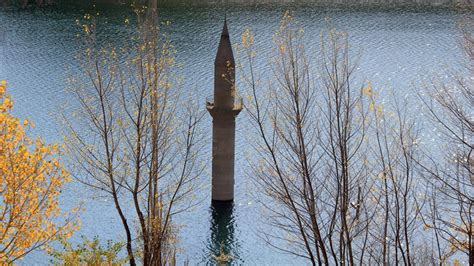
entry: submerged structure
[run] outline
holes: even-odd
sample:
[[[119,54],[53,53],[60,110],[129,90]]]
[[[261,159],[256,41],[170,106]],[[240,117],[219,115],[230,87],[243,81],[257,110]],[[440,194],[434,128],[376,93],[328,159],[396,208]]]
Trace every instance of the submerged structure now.
[[[206,106],[213,120],[212,164],[212,201],[231,202],[234,198],[234,172],[235,150],[235,119],[242,109],[242,99],[236,96],[235,77],[235,63],[230,40],[227,24],[227,20],[225,20],[221,36],[215,61],[214,94],[214,100],[207,100]]]

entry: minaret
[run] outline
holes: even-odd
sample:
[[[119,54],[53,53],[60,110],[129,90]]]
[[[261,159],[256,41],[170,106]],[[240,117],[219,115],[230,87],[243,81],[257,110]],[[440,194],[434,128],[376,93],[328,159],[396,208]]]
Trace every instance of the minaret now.
[[[207,101],[207,108],[213,119],[212,170],[212,201],[232,201],[234,198],[234,174],[235,140],[235,119],[242,109],[242,103],[241,99],[236,101],[235,74],[235,64],[227,26],[227,21],[225,20],[223,29],[215,61],[214,94],[214,101]]]

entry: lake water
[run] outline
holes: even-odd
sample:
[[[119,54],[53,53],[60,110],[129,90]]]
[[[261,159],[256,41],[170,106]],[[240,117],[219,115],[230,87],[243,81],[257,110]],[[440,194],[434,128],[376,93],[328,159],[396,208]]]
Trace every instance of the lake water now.
[[[161,11],[161,17],[172,22],[167,30],[177,50],[177,61],[183,66],[179,73],[184,77],[184,90],[199,96],[204,107],[204,98],[213,92],[213,64],[225,11],[229,22],[231,41],[240,42],[240,34],[249,26],[255,33],[256,45],[262,53],[268,52],[272,36],[285,9],[292,9],[296,18],[304,27],[309,46],[318,44],[320,30],[327,26],[326,18],[331,18],[333,25],[349,34],[352,47],[362,51],[358,75],[361,79],[370,80],[376,89],[392,89],[401,97],[409,97],[419,91],[423,82],[436,73],[441,73],[448,67],[458,67],[462,56],[457,43],[459,34],[456,24],[463,15],[459,11],[437,8],[360,8],[264,6],[256,8],[211,6],[199,8],[166,9]],[[62,141],[61,126],[55,115],[70,99],[65,92],[67,73],[78,68],[73,58],[81,47],[76,37],[77,30],[75,20],[91,10],[67,7],[50,9],[18,11],[0,9],[0,79],[8,79],[10,93],[15,101],[14,115],[33,120],[37,126],[32,133],[41,135],[47,142]],[[250,130],[244,111],[238,118],[236,161],[236,194],[235,205],[232,211],[213,211],[210,206],[210,166],[202,180],[203,184],[199,195],[202,202],[191,212],[177,217],[175,221],[182,226],[179,245],[182,249],[180,260],[189,259],[192,264],[212,264],[211,254],[219,251],[220,242],[224,241],[236,264],[267,265],[293,265],[302,263],[290,255],[277,252],[257,237],[259,229],[258,223],[263,220],[258,203],[252,196],[253,189],[247,165],[250,153],[244,133]],[[70,184],[64,192],[63,205],[67,208],[84,202],[85,210],[81,215],[82,227],[74,239],[81,235],[92,236],[97,235],[103,240],[124,240],[123,230],[115,210],[110,201],[77,184]],[[98,9],[102,21],[108,21],[101,28],[100,41],[119,44],[128,39],[130,32],[122,26],[124,19],[132,15],[126,6],[107,10]],[[49,258],[40,251],[32,254],[19,264],[47,264]],[[202,127],[211,129],[211,120],[209,115]],[[259,63],[260,69],[265,69],[265,64]]]

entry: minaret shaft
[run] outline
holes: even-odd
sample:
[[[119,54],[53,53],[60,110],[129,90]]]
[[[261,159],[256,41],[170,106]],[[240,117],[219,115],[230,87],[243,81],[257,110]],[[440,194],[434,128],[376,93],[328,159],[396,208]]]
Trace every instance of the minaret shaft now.
[[[234,185],[235,181],[234,176],[235,148],[235,118],[232,116],[225,115],[223,116],[214,116],[213,123],[213,129],[212,168],[212,199],[219,201],[231,201],[234,197]]]

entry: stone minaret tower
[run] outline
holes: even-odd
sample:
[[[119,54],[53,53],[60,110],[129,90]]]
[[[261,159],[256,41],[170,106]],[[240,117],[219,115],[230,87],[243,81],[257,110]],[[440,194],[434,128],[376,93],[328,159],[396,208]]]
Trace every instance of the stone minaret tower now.
[[[214,101],[207,101],[207,108],[213,119],[213,135],[212,158],[212,201],[232,201],[234,197],[234,170],[235,136],[235,119],[242,109],[242,100],[236,101],[235,74],[235,64],[227,26],[227,21],[225,20],[223,29],[215,61]]]

